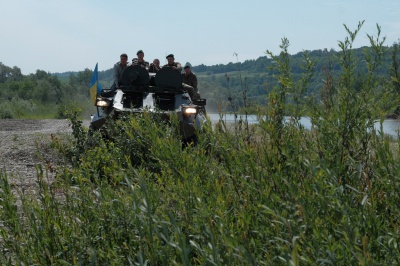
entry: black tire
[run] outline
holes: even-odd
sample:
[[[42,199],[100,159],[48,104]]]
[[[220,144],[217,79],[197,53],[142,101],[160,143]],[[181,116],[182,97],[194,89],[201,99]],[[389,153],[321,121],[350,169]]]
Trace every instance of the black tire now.
[[[195,147],[198,143],[198,139],[197,135],[194,135],[182,141],[182,147],[185,148],[189,146]]]
[[[87,134],[87,136],[85,144],[86,147],[89,148],[95,147],[98,143],[98,139],[96,139],[95,132],[96,132],[100,131],[94,127],[91,125],[90,124]]]

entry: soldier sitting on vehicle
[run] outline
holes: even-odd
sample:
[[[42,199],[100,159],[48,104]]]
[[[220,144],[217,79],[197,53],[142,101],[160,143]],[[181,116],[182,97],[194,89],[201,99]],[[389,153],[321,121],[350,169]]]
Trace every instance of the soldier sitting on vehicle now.
[[[197,84],[197,79],[196,75],[192,72],[190,66],[188,65],[187,64],[184,68],[184,73],[182,73],[183,81],[183,83],[188,85],[192,87],[195,90],[193,91],[189,89],[188,90],[188,91],[192,99],[196,99],[201,97],[200,96],[198,92]]]
[[[110,89],[113,90],[117,89],[118,88],[120,84],[120,80],[122,76],[122,72],[131,64],[129,63],[128,62],[128,55],[125,53],[124,53],[120,55],[120,61],[114,64],[113,71],[113,81],[114,81]]]
[[[162,67],[170,67],[174,69],[176,69],[180,72],[182,71],[182,67],[180,63],[179,62],[175,62],[174,55],[172,54],[170,54],[166,56],[166,58],[168,62],[167,64]]]
[[[179,71],[180,73],[182,70],[182,68],[180,63],[179,62],[175,62],[174,56],[173,54],[169,54],[166,58],[168,60],[168,64],[164,65],[163,68],[166,67],[170,67]],[[182,83],[182,85],[183,89],[187,91],[191,99],[194,100],[199,98],[199,96],[195,89],[191,86],[185,83]]]
[[[137,58],[134,58],[132,61],[132,65],[139,65],[148,70],[149,68],[149,62],[145,61],[144,58],[144,52],[141,50],[140,49],[137,53]]]
[[[160,63],[159,58],[158,60],[157,58],[152,61],[154,62],[150,64],[149,68],[149,72],[152,73],[157,73],[161,67],[160,68]]]

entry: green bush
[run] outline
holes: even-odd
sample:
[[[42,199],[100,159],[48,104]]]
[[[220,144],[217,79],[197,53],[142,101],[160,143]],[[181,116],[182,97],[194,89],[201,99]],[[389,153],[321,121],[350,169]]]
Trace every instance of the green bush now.
[[[3,104],[1,105],[0,106],[0,119],[10,119],[14,118],[13,115],[12,111],[10,110],[8,105]]]

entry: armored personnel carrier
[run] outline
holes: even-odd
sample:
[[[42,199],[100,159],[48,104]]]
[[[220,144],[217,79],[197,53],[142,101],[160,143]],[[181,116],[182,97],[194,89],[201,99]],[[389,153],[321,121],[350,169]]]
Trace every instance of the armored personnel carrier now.
[[[158,113],[165,120],[169,120],[172,115],[177,115],[179,123],[179,135],[183,142],[197,142],[197,137],[196,133],[201,129],[206,119],[206,110],[205,112],[206,99],[192,99],[189,94],[187,85],[183,84],[181,73],[177,70],[167,67],[160,69],[158,73],[150,73],[144,68],[138,65],[133,65],[128,67],[123,71],[119,87],[115,90],[103,90],[97,98],[95,104],[97,111],[91,118],[90,126],[90,130],[100,130],[106,123],[107,119],[117,119],[121,114],[132,113],[140,113],[145,111]]]

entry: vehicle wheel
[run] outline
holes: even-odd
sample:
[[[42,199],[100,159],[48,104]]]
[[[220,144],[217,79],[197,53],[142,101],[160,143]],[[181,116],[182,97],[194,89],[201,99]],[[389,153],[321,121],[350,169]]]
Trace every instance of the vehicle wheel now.
[[[87,137],[86,139],[85,146],[89,148],[96,146],[98,142],[98,140],[96,140],[95,132],[98,132],[99,130],[95,128],[91,125],[90,125],[87,133]]]
[[[185,148],[189,146],[193,146],[193,147],[197,145],[198,143],[198,139],[197,135],[194,135],[190,137],[184,140],[183,139],[182,147]]]
[[[93,126],[91,124],[88,129],[88,137],[92,137],[94,133],[95,130]]]

